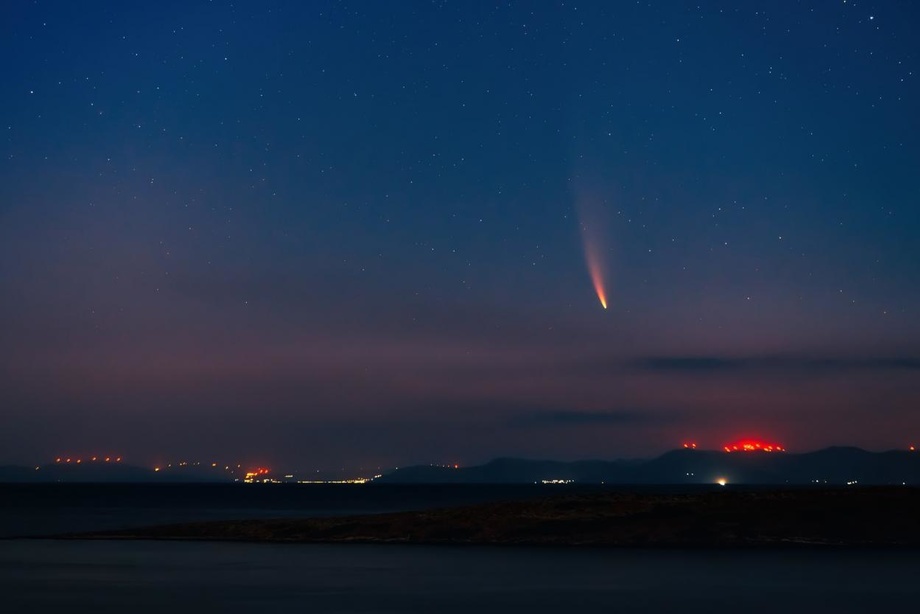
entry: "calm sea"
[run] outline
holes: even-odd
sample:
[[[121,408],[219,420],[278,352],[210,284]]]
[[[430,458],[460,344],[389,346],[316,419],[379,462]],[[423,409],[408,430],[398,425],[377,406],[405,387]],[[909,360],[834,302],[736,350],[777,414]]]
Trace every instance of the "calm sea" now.
[[[538,485],[395,485],[176,484],[0,484],[0,537],[45,536],[64,533],[126,528],[193,521],[320,516],[402,511],[470,504],[499,500],[541,497],[563,492],[577,492],[575,488]]]
[[[27,613],[286,612],[393,613],[509,612],[546,613],[591,612],[869,612],[914,611],[920,601],[920,554],[890,551],[661,551],[363,545],[282,545],[229,543],[63,541],[14,537],[205,519],[298,516],[412,509],[546,495],[546,487],[331,487],[281,488],[232,485],[188,485],[98,486],[78,485],[0,486],[0,547],[0,614]]]
[[[97,542],[0,540],[0,611],[12,613],[123,613],[185,612],[432,613],[705,612],[913,612],[920,601],[920,558],[913,554],[886,552],[696,552],[532,549],[366,545],[279,545],[161,542]]]

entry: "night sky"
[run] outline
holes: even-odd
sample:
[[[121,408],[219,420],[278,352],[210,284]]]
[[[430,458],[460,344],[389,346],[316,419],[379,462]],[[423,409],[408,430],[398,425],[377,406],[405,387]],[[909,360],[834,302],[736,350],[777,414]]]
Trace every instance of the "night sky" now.
[[[566,459],[652,456],[690,439],[710,449],[742,436],[764,436],[798,452],[839,443],[886,450],[920,442],[920,73],[920,5],[912,1],[578,2],[61,2],[4,1],[0,13],[3,78],[0,121],[0,462],[45,462],[59,454],[117,453],[138,464],[179,458],[263,461],[291,467],[386,466],[415,462],[474,463],[505,455]],[[587,263],[594,265],[609,307],[601,307]]]

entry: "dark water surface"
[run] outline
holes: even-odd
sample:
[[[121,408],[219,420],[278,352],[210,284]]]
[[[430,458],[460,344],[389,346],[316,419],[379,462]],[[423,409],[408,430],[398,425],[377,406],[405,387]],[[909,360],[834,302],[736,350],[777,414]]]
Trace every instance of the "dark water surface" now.
[[[866,612],[915,611],[920,603],[920,554],[889,551],[660,551],[367,545],[281,545],[203,542],[0,540],[0,614],[35,613],[330,612],[349,613],[554,612]],[[409,510],[588,491],[592,488],[528,486],[307,486],[219,484],[153,485],[46,484],[42,485],[0,485],[0,537],[32,536],[214,519],[293,517]]]
[[[101,542],[37,540],[0,540],[0,611],[33,613],[278,612],[396,613],[525,612],[535,614],[555,612],[873,612],[914,611],[920,600],[920,557],[912,553],[872,551],[700,552],[368,545],[286,545],[186,542]]]
[[[0,484],[0,537],[44,536],[72,532],[96,531],[195,521],[322,516],[402,511],[471,504],[508,499],[524,499],[568,492],[591,491],[590,487],[579,489],[538,485],[308,485],[267,484],[259,485],[235,484]]]
[[[621,490],[625,487],[566,485],[408,485],[386,484],[349,485],[245,484],[62,484],[0,484],[0,537],[31,537],[198,521],[321,516],[376,513],[437,508],[505,500],[518,500],[563,494]],[[678,487],[640,486],[626,489],[641,492],[697,492],[719,487],[697,486]]]

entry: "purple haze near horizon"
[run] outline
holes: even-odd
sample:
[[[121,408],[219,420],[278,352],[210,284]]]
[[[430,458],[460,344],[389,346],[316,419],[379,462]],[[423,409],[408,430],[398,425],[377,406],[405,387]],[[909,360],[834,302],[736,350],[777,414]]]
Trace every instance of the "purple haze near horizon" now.
[[[5,60],[0,179],[0,462],[42,463],[59,454],[117,453],[136,463],[179,458],[261,461],[289,466],[394,465],[415,462],[478,462],[501,454],[566,459],[650,456],[691,439],[710,449],[746,435],[779,440],[791,451],[844,443],[885,450],[919,442],[920,295],[916,169],[920,167],[917,8],[912,2],[664,2],[649,6],[618,3],[275,3],[171,2],[140,4],[52,1],[4,5],[0,43]],[[585,267],[579,206],[595,211],[590,236],[602,236],[609,310],[601,309]]]

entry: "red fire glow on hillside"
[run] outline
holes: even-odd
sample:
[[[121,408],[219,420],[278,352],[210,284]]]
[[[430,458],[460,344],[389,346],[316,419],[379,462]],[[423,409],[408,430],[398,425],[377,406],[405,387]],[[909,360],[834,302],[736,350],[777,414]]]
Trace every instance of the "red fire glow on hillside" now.
[[[729,453],[734,452],[784,452],[785,448],[777,443],[772,443],[760,440],[752,439],[744,439],[725,445],[723,448],[724,451]]]

